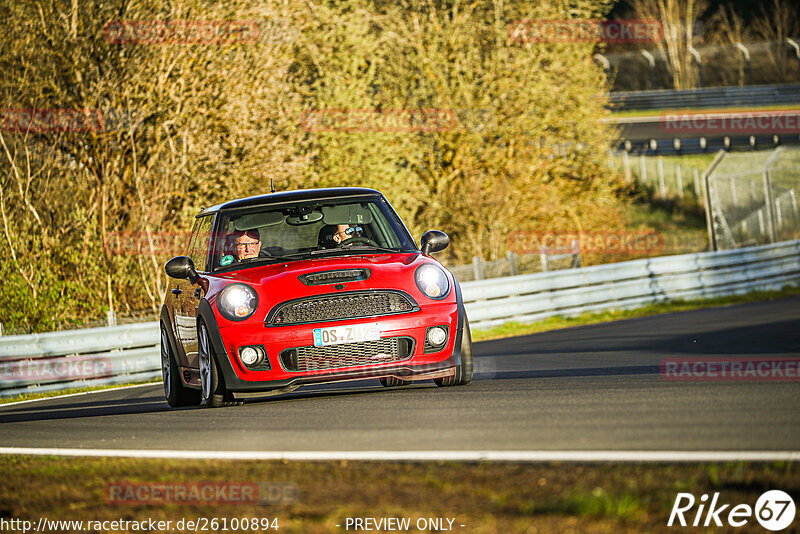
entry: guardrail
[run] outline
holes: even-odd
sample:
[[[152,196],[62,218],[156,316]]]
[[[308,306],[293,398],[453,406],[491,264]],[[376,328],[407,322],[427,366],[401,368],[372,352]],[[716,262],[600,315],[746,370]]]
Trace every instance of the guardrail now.
[[[710,252],[653,258],[567,270],[463,283],[462,287],[468,316],[473,327],[485,328],[511,321],[531,322],[558,315],[565,316],[616,309],[633,308],[669,300],[701,298],[738,294],[760,289],[778,289],[787,284],[800,282],[800,240],[722,252]]]
[[[119,384],[150,380],[161,376],[159,344],[159,322],[150,322],[111,327],[103,327],[38,334],[0,337],[0,396],[12,396],[24,393],[55,391],[88,386]]]
[[[521,275],[462,283],[465,306],[473,328],[485,328],[511,321],[530,322],[558,315],[566,316],[615,309],[633,308],[648,304],[678,299],[699,298],[743,293],[758,289],[775,289],[800,282],[800,240],[736,250],[662,257],[558,271]],[[82,386],[127,383],[160,377],[159,327],[157,322],[21,336],[0,337],[0,396],[68,389]]]
[[[609,93],[609,102],[613,110],[651,110],[731,107],[788,105],[800,103],[800,84],[787,84],[785,85],[762,85],[738,87],[719,87],[699,89],[671,90],[619,91]]]

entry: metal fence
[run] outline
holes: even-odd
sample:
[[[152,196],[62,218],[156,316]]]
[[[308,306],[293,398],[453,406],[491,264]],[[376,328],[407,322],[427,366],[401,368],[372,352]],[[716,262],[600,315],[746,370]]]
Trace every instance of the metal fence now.
[[[613,79],[613,91],[629,91],[673,89],[674,83],[670,67],[673,61],[688,62],[696,87],[745,86],[796,83],[800,80],[800,37],[794,36],[782,40],[703,46],[679,46],[679,58],[668,58],[664,51],[658,48],[597,55],[596,59]]]
[[[707,212],[709,227],[709,239],[715,249],[722,250],[771,243],[800,238],[800,215],[797,198],[800,187],[800,149],[780,147],[772,151],[743,154],[721,153],[707,178],[710,208]]]
[[[118,384],[149,380],[161,376],[159,346],[159,327],[157,321],[122,326],[93,328],[38,334],[0,337],[0,396],[11,396],[23,393],[55,391],[92,385]]]
[[[609,94],[609,102],[613,110],[654,110],[740,107],[782,106],[800,103],[800,84],[783,84],[781,85],[762,85],[738,87],[717,87],[701,89],[628,91],[614,91]]]
[[[554,253],[545,246],[542,246],[538,253],[524,254],[519,254],[509,251],[504,259],[487,261],[477,256],[473,257],[473,263],[466,265],[446,266],[460,282],[508,276],[514,276],[525,273],[546,272],[560,269],[580,267],[583,263],[579,241],[573,241],[569,253]]]
[[[588,267],[467,282],[462,284],[466,309],[473,328],[485,328],[511,321],[530,322],[558,315],[567,316],[614,309],[636,308],[643,305],[677,299],[700,298],[749,292],[756,289],[775,289],[800,282],[800,240],[738,250],[679,255]],[[159,328],[157,321],[140,324],[32,335],[0,337],[0,396],[57,390],[90,385],[117,384],[151,379],[160,377]]]
[[[660,156],[633,156],[624,151],[617,153],[609,150],[608,157],[609,167],[613,170],[617,170],[624,174],[627,181],[635,181],[643,187],[653,192],[654,196],[662,199],[673,198],[687,198],[702,203],[703,199],[701,176],[703,171],[695,166],[666,161]]]
[[[466,308],[472,327],[487,328],[511,321],[532,322],[554,316],[569,316],[615,309],[625,309],[672,300],[703,298],[743,293],[759,289],[779,289],[785,285],[800,283],[800,240],[784,243],[717,253],[709,252],[653,258],[560,271],[464,283],[463,290]]]

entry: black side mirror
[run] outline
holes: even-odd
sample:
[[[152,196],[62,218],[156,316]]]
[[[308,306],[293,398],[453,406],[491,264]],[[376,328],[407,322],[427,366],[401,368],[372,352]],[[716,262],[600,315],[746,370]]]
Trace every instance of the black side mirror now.
[[[165,266],[165,271],[168,276],[178,279],[188,279],[193,284],[197,281],[198,275],[195,269],[192,259],[186,256],[177,256],[168,261]]]
[[[449,236],[443,232],[436,230],[431,230],[424,233],[421,238],[421,252],[426,255],[444,250],[449,244]]]

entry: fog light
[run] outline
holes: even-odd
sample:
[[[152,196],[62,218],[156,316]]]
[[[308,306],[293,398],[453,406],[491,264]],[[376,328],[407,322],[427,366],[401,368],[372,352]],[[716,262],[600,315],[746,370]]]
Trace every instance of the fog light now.
[[[427,337],[428,342],[433,346],[437,346],[442,345],[445,341],[447,336],[446,332],[443,328],[439,327],[433,327],[428,330]]]
[[[242,349],[240,355],[242,362],[248,365],[252,365],[258,360],[259,354],[257,350],[252,347],[247,347]]]

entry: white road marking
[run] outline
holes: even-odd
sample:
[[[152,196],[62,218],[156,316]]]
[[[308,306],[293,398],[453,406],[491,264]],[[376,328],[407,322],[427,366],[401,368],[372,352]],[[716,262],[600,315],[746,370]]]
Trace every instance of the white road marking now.
[[[235,451],[151,450],[119,449],[42,448],[0,447],[0,454],[74,456],[87,456],[183,459],[263,460],[326,461],[330,460],[371,461],[459,461],[532,462],[669,462],[800,461],[800,451],[644,451],[640,450],[618,451],[510,451],[494,450],[472,451]]]

